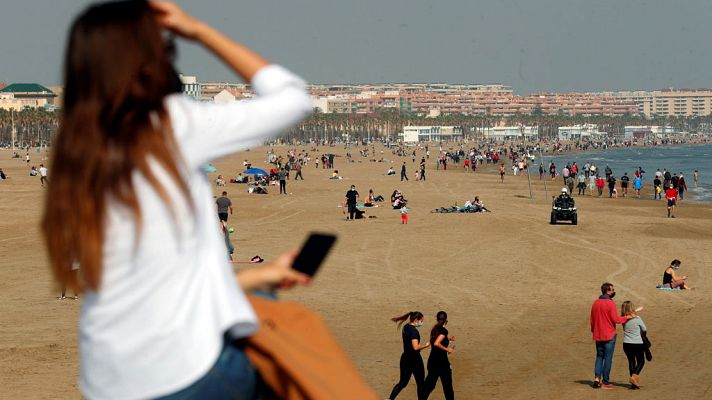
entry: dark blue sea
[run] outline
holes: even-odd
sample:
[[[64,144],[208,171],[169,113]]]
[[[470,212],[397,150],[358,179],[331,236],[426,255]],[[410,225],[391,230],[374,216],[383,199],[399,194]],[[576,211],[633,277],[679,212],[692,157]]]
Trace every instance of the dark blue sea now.
[[[667,169],[672,173],[683,174],[688,187],[685,198],[696,200],[712,202],[712,143],[703,145],[690,145],[643,147],[619,148],[601,151],[587,152],[569,155],[551,157],[544,154],[544,163],[545,169],[551,159],[555,162],[559,174],[565,164],[576,162],[582,170],[586,162],[594,163],[602,173],[608,164],[613,171],[614,176],[618,179],[627,171],[632,180],[633,172],[640,166],[645,171],[644,180],[646,186],[652,185],[656,169]],[[699,170],[699,187],[695,191],[693,175],[694,170]]]

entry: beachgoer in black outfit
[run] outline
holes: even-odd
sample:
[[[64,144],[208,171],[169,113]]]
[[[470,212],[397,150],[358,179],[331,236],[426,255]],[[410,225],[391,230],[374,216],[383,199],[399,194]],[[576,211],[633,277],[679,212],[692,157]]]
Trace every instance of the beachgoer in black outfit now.
[[[405,178],[405,180],[408,181],[408,178],[406,174],[406,166],[405,162],[403,162],[401,170],[401,173],[400,177],[402,182]]]
[[[400,381],[394,386],[389,398],[391,400],[395,399],[400,392],[406,387],[410,379],[411,375],[415,378],[417,389],[418,397],[420,397],[424,388],[425,375],[422,358],[420,352],[421,350],[430,346],[430,342],[420,346],[420,335],[417,328],[422,326],[424,317],[422,313],[418,311],[412,311],[401,316],[390,319],[394,322],[398,322],[399,328],[407,319],[408,323],[404,325],[402,330],[403,350],[400,360]]]
[[[609,191],[609,198],[612,198],[613,196],[614,191],[616,182],[616,180],[613,175],[609,175],[607,178],[608,185]]]
[[[287,194],[286,189],[286,179],[288,175],[288,173],[283,167],[277,172],[277,176],[279,181],[280,190],[280,194]]]
[[[452,370],[448,358],[448,354],[452,353],[453,349],[448,347],[451,341],[454,341],[454,337],[448,338],[449,331],[445,328],[448,322],[446,311],[439,311],[436,316],[437,322],[432,329],[430,337],[431,352],[427,364],[427,369],[428,373],[426,378],[422,395],[420,399],[427,399],[430,394],[434,389],[438,379],[440,379],[444,394],[445,400],[454,400],[454,393],[452,383]]]
[[[357,205],[357,199],[359,195],[354,185],[352,185],[349,191],[348,190],[345,196],[346,198],[346,202],[348,209],[348,213],[347,220],[351,219],[351,220],[355,219],[355,215],[357,210],[356,203]]]

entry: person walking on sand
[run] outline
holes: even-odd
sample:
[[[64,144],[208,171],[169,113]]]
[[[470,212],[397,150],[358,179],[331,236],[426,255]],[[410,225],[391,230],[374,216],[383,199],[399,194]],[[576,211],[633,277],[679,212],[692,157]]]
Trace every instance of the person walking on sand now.
[[[277,173],[278,181],[279,179],[280,194],[287,194],[286,187],[286,181],[288,174],[288,172],[286,172],[283,166]]]
[[[639,175],[633,179],[634,190],[637,198],[640,198],[642,189],[643,183],[642,177]]]
[[[60,125],[53,143],[52,165],[53,182],[48,189],[41,226],[52,271],[57,282],[84,293],[78,326],[79,388],[84,399],[192,398],[197,399],[258,399],[261,380],[241,344],[258,330],[259,320],[244,292],[254,289],[271,289],[309,283],[309,277],[291,268],[297,252],[285,253],[267,266],[235,273],[226,256],[226,247],[215,219],[212,190],[202,166],[268,140],[290,129],[313,112],[305,81],[282,67],[272,64],[251,50],[183,11],[175,2],[130,0],[92,4],[77,16],[69,29],[64,67],[64,95]],[[219,104],[198,102],[181,93],[181,84],[174,65],[174,47],[169,32],[195,42],[209,50],[252,86],[256,96],[244,101]],[[74,259],[82,263],[78,274],[72,274],[71,266]]]
[[[448,337],[449,333],[446,327],[448,323],[448,314],[444,311],[439,311],[436,316],[436,323],[431,330],[430,337],[431,352],[427,362],[427,375],[424,382],[423,394],[420,398],[423,400],[427,399],[434,389],[438,379],[440,380],[443,390],[444,396],[446,400],[454,400],[454,393],[452,381],[452,369],[448,357],[454,350],[449,344],[455,341],[455,337]]]
[[[613,385],[610,382],[610,375],[615,347],[617,333],[616,330],[616,324],[623,324],[633,316],[618,316],[616,306],[612,299],[615,297],[616,292],[613,284],[607,282],[601,285],[601,294],[597,300],[593,303],[590,314],[590,326],[596,349],[596,356],[593,387],[596,388],[613,389]]]
[[[424,388],[424,384],[425,374],[422,357],[420,351],[430,346],[430,342],[423,345],[420,344],[420,336],[418,328],[422,326],[424,321],[424,317],[422,313],[418,311],[412,311],[401,316],[392,318],[391,321],[398,323],[398,328],[403,324],[402,333],[403,352],[400,358],[400,379],[394,386],[388,398],[390,400],[394,400],[402,390],[406,387],[412,375],[415,379],[419,399]]]
[[[503,163],[501,163],[499,167],[500,180],[502,184],[503,183],[506,169],[505,168],[505,164]]]
[[[685,179],[682,173],[680,173],[677,187],[680,200],[684,200],[684,194],[688,189]]]
[[[406,164],[404,161],[401,168],[400,179],[402,182],[405,178],[405,180],[408,181],[408,178],[406,174]]]
[[[591,196],[595,195],[594,194],[594,191],[596,187],[596,182],[597,180],[595,175],[591,174],[588,179],[589,179],[589,181],[588,185]]]
[[[402,206],[400,209],[401,217],[401,223],[404,224],[408,224],[408,209],[406,206]]]
[[[674,187],[672,183],[670,183],[665,193],[666,198],[667,202],[667,218],[675,218],[674,214],[678,192]]]
[[[44,164],[40,164],[39,173],[40,177],[41,187],[45,187],[48,183],[48,171]]]
[[[296,163],[295,161],[295,166],[296,172],[295,177],[295,181],[299,179],[304,180],[303,176],[302,175],[302,167],[301,162],[297,161]]]
[[[645,345],[643,339],[643,335],[647,333],[647,328],[642,320],[636,313],[643,308],[635,309],[631,301],[624,301],[621,306],[621,316],[630,317],[624,324],[624,330],[623,349],[628,361],[631,389],[640,389],[639,382],[639,376],[645,364]]]
[[[219,220],[226,222],[228,221],[228,211],[231,216],[233,213],[233,209],[231,200],[227,196],[227,192],[223,190],[221,197],[216,199],[217,212]]]
[[[621,189],[621,193],[624,198],[627,197],[628,191],[628,187],[630,179],[627,172],[625,172],[623,176],[622,175],[620,179]],[[636,174],[636,179],[638,175],[639,174]]]
[[[603,178],[604,177],[598,176],[596,178],[595,185],[597,189],[598,195],[598,197],[601,197],[603,193],[603,189],[605,186],[605,182]]]

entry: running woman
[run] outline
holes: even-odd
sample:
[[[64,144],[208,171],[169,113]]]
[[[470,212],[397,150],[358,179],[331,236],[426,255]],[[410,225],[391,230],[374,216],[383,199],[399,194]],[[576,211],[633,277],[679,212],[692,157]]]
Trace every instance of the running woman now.
[[[439,311],[436,316],[437,323],[433,327],[431,331],[430,338],[431,352],[427,364],[427,369],[428,373],[425,382],[422,399],[426,399],[434,389],[438,379],[440,379],[444,394],[446,400],[454,400],[454,393],[452,383],[452,373],[451,366],[449,362],[448,355],[454,351],[448,344],[455,341],[454,337],[448,337],[449,332],[446,328],[448,321],[448,317],[446,311]]]
[[[415,378],[418,396],[420,396],[424,387],[425,372],[424,371],[423,362],[420,351],[430,346],[430,342],[420,346],[420,335],[417,328],[423,326],[424,317],[422,313],[418,311],[412,311],[401,316],[392,318],[392,321],[398,323],[398,327],[403,326],[402,330],[403,352],[400,359],[400,381],[394,385],[388,400],[394,400],[400,392],[406,387],[410,379],[411,375]],[[405,321],[409,322],[403,325]]]

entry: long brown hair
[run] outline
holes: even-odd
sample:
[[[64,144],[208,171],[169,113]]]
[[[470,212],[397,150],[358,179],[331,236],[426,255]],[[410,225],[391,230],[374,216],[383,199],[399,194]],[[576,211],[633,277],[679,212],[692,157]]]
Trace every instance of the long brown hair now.
[[[405,321],[407,321],[411,323],[424,317],[422,313],[418,311],[412,311],[400,316],[391,318],[391,321],[396,322],[399,329],[402,326]]]
[[[188,198],[188,188],[180,173],[176,147],[163,101],[166,95],[180,90],[173,64],[173,49],[162,38],[161,31],[146,0],[128,0],[92,5],[77,18],[70,29],[64,67],[64,102],[61,113],[61,123],[54,145],[52,160],[53,180],[49,187],[42,228],[55,278],[60,282],[79,290],[85,285],[95,290],[99,288],[102,274],[103,245],[107,200],[112,199],[133,211],[138,238],[142,219],[139,201],[132,183],[132,172],[138,172],[147,180],[165,202],[170,203],[167,193],[151,170],[149,159],[161,166]],[[76,261],[80,262],[82,279],[71,273],[71,264]]]

